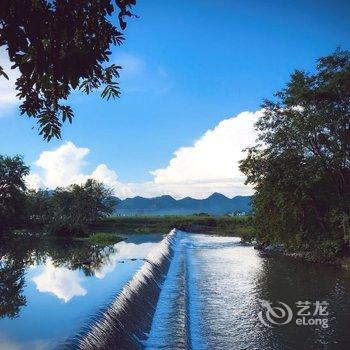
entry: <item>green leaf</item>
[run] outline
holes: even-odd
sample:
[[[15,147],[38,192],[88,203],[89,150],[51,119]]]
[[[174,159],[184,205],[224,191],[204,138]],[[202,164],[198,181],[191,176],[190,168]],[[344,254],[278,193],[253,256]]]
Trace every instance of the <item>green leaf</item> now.
[[[8,75],[4,72],[2,67],[0,65],[0,76],[4,76],[8,81],[9,79]]]

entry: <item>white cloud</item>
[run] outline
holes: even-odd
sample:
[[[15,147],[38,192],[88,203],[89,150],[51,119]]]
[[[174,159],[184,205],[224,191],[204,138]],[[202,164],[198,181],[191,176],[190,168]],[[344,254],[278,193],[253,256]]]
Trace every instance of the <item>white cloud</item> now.
[[[19,101],[16,96],[15,83],[16,79],[20,76],[18,70],[11,69],[11,63],[9,60],[8,55],[4,47],[0,47],[0,65],[8,76],[9,80],[2,76],[0,76],[0,117],[4,116],[15,107],[16,107]]]
[[[117,173],[113,170],[109,169],[106,164],[99,164],[96,168],[91,175],[85,175],[85,179],[92,178],[100,182],[102,182],[109,187],[114,190],[114,193],[119,197],[124,198],[129,197],[134,195],[132,188],[128,185],[122,183],[117,180],[118,178]]]
[[[96,168],[89,177],[90,177],[96,180],[104,183],[111,188],[116,188],[119,184],[117,180],[118,177],[115,171],[111,170],[105,164],[101,164],[96,167]]]
[[[46,292],[54,294],[57,298],[62,299],[66,303],[70,300],[75,296],[84,296],[87,292],[80,284],[78,273],[79,272],[70,270],[64,267],[55,267],[49,258],[46,263],[43,271],[40,275],[33,277],[33,281],[36,285],[37,289],[41,292]]]
[[[243,149],[254,144],[257,136],[254,128],[254,124],[262,112],[258,111],[254,113],[250,112],[243,112],[236,116],[222,121],[213,129],[209,130],[190,147],[183,147],[177,150],[166,168],[156,170],[151,172],[154,176],[154,183],[160,187],[168,187],[171,192],[178,196],[186,193],[190,193],[197,197],[206,196],[215,191],[221,192],[230,195],[251,193],[250,189],[244,185],[244,176],[240,171],[238,167],[238,161],[244,158],[244,154]]]
[[[40,188],[46,187],[43,183],[43,181],[40,175],[36,173],[31,173],[33,174],[30,174],[25,177],[25,181],[28,188],[37,190]]]
[[[56,149],[42,152],[38,159],[34,164],[40,169],[40,173],[32,173],[26,177],[27,187],[36,189],[41,188],[46,188],[53,189],[57,187],[65,187],[75,183],[79,184],[84,182],[89,178],[91,178],[104,183],[113,190],[115,194],[124,198],[134,194],[130,188],[126,185],[117,181],[118,177],[116,172],[110,169],[104,164],[99,164],[91,174],[84,174],[83,170],[87,163],[85,159],[90,152],[89,148],[81,148],[68,141]]]
[[[67,186],[73,183],[81,183],[91,178],[104,183],[114,190],[115,195],[124,198],[139,195],[148,197],[165,194],[169,194],[177,198],[188,196],[199,198],[204,198],[215,192],[219,192],[229,196],[252,194],[252,189],[244,184],[245,179],[238,167],[238,161],[244,158],[243,149],[254,144],[257,136],[254,128],[254,124],[262,112],[243,112],[234,117],[223,120],[214,128],[209,130],[189,147],[183,147],[177,150],[167,166],[150,172],[154,177],[153,181],[138,183],[123,183],[118,180],[117,173],[105,164],[99,164],[91,174],[84,173],[84,166],[88,163],[84,160],[91,150],[78,147],[71,142],[67,142],[54,150],[42,152],[35,164],[41,170],[41,174],[33,173],[27,177],[27,186],[35,188],[41,187],[54,188],[58,186]]]
[[[159,243],[155,243],[147,242],[139,244],[131,243],[126,241],[122,241],[114,245],[115,252],[108,256],[105,260],[102,265],[98,270],[94,271],[95,276],[100,279],[103,279],[106,275],[114,270],[116,265],[118,261],[122,260],[133,259],[142,259],[146,257]]]
[[[73,183],[81,182],[81,174],[80,172],[82,168],[86,163],[84,159],[91,151],[87,148],[77,148],[72,142],[68,142],[55,150],[42,152],[39,158],[34,164],[44,170],[44,176],[42,179],[44,186],[50,188],[54,188],[60,186],[66,186]]]

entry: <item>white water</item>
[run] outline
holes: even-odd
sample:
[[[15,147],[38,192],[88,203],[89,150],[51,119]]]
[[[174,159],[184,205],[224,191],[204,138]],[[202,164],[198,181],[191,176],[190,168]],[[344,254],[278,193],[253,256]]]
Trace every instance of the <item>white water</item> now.
[[[78,341],[78,349],[119,349],[124,348],[129,350],[142,348],[143,337],[145,337],[145,332],[148,328],[147,324],[151,322],[160,291],[160,286],[167,272],[173,252],[173,247],[176,242],[176,230],[172,230],[161,242],[156,249],[148,254],[143,265],[130,281],[129,281],[118,295],[114,301],[102,315],[97,316],[97,320],[86,334]]]
[[[167,277],[162,288],[149,336],[144,345],[145,349],[185,350],[189,349],[198,350],[271,350],[350,349],[350,336],[348,329],[350,318],[350,275],[338,268],[308,264],[283,257],[263,257],[251,247],[240,243],[240,238],[180,233],[179,238]],[[287,325],[268,328],[259,321],[258,314],[262,309],[261,299],[275,301],[282,300],[293,308],[298,300],[307,300],[312,303],[318,300],[326,300],[329,304],[329,329],[324,329],[320,326],[298,326],[294,321]]]
[[[174,231],[161,244],[161,248],[150,255],[147,262],[117,298],[101,322],[97,324],[89,336],[89,340],[82,349],[120,349],[124,350],[141,349],[154,350],[158,349],[171,350],[237,350],[250,349],[254,350],[307,349],[349,349],[350,341],[348,326],[350,319],[350,292],[349,275],[338,269],[330,267],[309,265],[282,257],[263,257],[251,247],[240,243],[240,238],[212,236]],[[275,301],[281,300],[292,306],[299,300],[326,300],[330,305],[329,329],[318,327],[301,327],[292,323],[282,327],[269,328],[259,322],[258,313],[262,310],[261,299]],[[112,342],[116,334],[132,339],[127,346],[114,347]],[[114,331],[120,326],[128,332],[120,333]],[[145,323],[138,320],[147,315]],[[140,329],[147,333],[140,333]]]
[[[187,311],[186,302],[186,275],[185,256],[184,252],[185,248],[184,241],[186,236],[183,232],[178,232],[178,238],[174,247],[174,255],[170,265],[167,277],[162,287],[155,314],[153,319],[151,331],[147,340],[144,345],[146,349],[152,350],[157,348],[168,349],[177,349],[179,350],[187,348],[187,325],[188,321],[186,311]]]
[[[194,235],[179,232],[178,240],[174,250],[174,254],[167,277],[162,288],[149,337],[145,344],[145,348],[150,350],[157,349],[195,349],[201,350],[217,348],[224,349],[224,345],[227,340],[227,335],[224,331],[220,340],[220,333],[225,327],[230,316],[227,312],[233,300],[222,299],[218,298],[225,295],[230,299],[237,289],[226,283],[235,281],[228,278],[227,274],[232,274],[232,266],[224,266],[233,262],[227,260],[228,256],[235,259],[235,254],[231,254],[233,248],[236,249],[239,242],[239,238],[212,237],[203,235]],[[216,305],[210,305],[210,300],[215,300],[217,309],[213,310]],[[214,322],[213,326],[217,328],[216,333],[211,328],[210,322]],[[219,257],[219,261],[215,261],[214,256]],[[227,315],[217,315],[223,312]],[[226,275],[222,275],[226,269]],[[221,320],[222,324],[216,324]],[[237,307],[242,304],[238,302]]]

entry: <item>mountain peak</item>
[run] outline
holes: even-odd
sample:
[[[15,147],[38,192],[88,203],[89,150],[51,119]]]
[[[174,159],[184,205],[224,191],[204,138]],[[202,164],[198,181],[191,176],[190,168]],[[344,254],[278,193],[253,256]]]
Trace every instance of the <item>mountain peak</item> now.
[[[117,206],[116,212],[123,215],[189,215],[197,213],[207,213],[213,215],[223,215],[237,211],[250,211],[250,197],[240,197],[231,199],[220,193],[215,192],[207,198],[203,199],[196,199],[189,197],[178,200],[169,195],[164,195],[152,198],[135,197],[121,201]]]
[[[210,195],[207,199],[229,199],[229,198],[222,194],[217,192],[214,192],[214,193]]]
[[[162,195],[157,198],[170,199],[171,200],[175,200],[172,196],[168,195]]]
[[[159,203],[163,203],[164,206],[167,203],[173,203],[177,201],[171,196],[169,195],[163,195],[149,199]]]

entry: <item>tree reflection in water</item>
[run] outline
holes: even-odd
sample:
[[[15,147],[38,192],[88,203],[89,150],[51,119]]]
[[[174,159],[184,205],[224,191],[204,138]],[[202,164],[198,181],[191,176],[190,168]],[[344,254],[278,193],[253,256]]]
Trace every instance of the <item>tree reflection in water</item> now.
[[[18,316],[22,307],[26,305],[26,299],[22,292],[25,285],[25,280],[24,275],[27,268],[40,264],[44,264],[48,260],[56,267],[64,267],[70,270],[81,270],[87,276],[92,276],[104,265],[110,254],[114,253],[115,249],[113,245],[105,246],[97,245],[93,245],[87,242],[48,238],[11,237],[10,239],[1,238],[0,243],[0,319],[5,317],[14,318]]]
[[[26,299],[22,293],[22,290],[24,286],[24,273],[25,269],[22,264],[12,261],[6,261],[1,258],[0,265],[0,319],[4,317],[14,318],[18,315],[20,308],[26,305]]]

